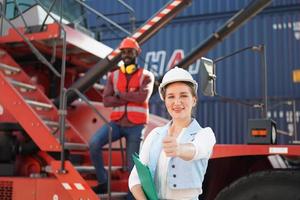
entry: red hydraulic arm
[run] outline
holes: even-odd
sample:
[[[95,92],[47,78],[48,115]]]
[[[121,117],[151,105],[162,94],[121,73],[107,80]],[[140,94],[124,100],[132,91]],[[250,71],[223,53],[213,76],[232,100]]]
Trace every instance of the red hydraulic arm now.
[[[298,145],[250,145],[238,144],[234,145],[228,144],[219,144],[214,147],[212,158],[212,159],[221,158],[240,156],[244,156],[265,155],[271,155],[275,154],[277,155],[296,156],[300,156],[300,146]]]

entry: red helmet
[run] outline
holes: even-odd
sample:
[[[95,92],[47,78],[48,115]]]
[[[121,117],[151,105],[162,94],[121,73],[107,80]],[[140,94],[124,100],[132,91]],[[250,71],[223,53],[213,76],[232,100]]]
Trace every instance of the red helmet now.
[[[138,53],[139,54],[141,53],[141,49],[139,45],[135,39],[130,37],[126,37],[121,43],[119,47],[120,50],[125,49],[135,49]]]

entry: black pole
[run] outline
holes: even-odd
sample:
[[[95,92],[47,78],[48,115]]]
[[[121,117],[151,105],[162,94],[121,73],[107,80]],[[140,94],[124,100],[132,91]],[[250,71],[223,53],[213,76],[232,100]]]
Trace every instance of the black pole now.
[[[44,27],[49,16],[51,11],[52,11],[53,8],[56,2],[56,0],[54,0],[51,5],[47,12],[46,16],[43,22],[42,23],[40,30],[41,31],[43,31]]]
[[[0,5],[1,7],[0,10],[2,14],[3,12],[5,16],[6,12],[6,5],[5,7],[6,3],[6,0],[5,0],[1,3],[0,1]],[[3,24],[4,20],[3,22],[4,19],[2,18],[0,19],[1,21],[1,25],[0,36],[4,35],[3,28]]]
[[[25,26],[25,27],[27,31],[28,25],[29,24],[27,24],[25,19],[23,15],[23,13],[19,6],[18,2],[15,0],[14,0],[15,4],[16,9],[17,7],[17,11],[18,11],[21,18]]]
[[[261,108],[262,119],[263,118],[267,119],[268,104],[267,87],[267,73],[266,54],[266,50],[264,45],[260,43],[260,45],[249,46],[238,50],[224,56],[222,56],[213,60],[214,68],[215,70],[216,68],[215,64],[235,55],[247,50],[251,50],[259,53],[261,61],[261,75],[262,95],[263,103],[261,104],[252,104],[241,101],[242,100],[233,99],[229,97],[222,96],[216,93],[214,94],[217,96],[226,101],[237,103],[243,105],[252,107]],[[216,87],[215,90],[216,92]]]
[[[266,54],[266,49],[265,45],[260,45],[261,63],[262,70],[262,74],[263,96],[263,109],[262,118],[263,116],[266,120],[268,117],[268,94],[267,79],[268,81],[267,75],[267,71]]]

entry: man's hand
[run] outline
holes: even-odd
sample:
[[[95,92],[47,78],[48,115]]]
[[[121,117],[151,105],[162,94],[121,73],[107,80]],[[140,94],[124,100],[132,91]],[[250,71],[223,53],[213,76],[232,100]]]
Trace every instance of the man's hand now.
[[[163,149],[167,157],[174,157],[178,156],[178,153],[179,145],[177,144],[176,137],[168,135],[163,139]]]
[[[114,96],[119,99],[120,97],[120,93],[118,92],[116,92],[115,91]]]

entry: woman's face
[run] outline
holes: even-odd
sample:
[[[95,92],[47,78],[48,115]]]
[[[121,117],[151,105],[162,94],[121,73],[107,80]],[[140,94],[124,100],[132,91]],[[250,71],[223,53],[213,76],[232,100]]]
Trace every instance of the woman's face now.
[[[193,105],[194,107],[196,103],[196,97],[193,96],[191,90],[193,89],[186,84],[182,82],[174,82],[176,83],[172,83],[166,87],[165,100],[165,104],[167,109],[173,120],[182,119],[187,119],[191,117]]]

